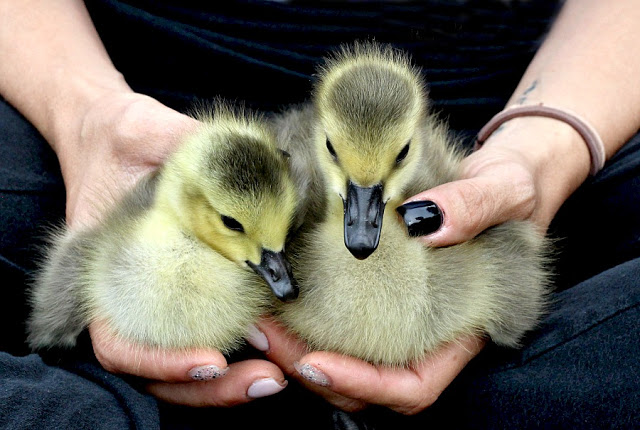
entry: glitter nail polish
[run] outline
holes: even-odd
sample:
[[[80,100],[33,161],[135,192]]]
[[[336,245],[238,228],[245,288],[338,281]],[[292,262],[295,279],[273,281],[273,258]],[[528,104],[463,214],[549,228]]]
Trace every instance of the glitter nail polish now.
[[[215,379],[223,376],[227,373],[229,368],[220,369],[220,368],[214,365],[205,365],[203,366],[199,366],[194,368],[189,371],[189,375],[193,380],[200,381],[206,381]]]
[[[307,363],[301,364],[295,361],[294,367],[299,374],[308,381],[321,386],[327,387],[331,385],[330,378],[320,370],[313,366]]]

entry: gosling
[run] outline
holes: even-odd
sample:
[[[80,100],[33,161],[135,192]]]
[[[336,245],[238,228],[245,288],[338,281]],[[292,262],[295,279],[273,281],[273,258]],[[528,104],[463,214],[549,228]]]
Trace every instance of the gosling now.
[[[318,75],[312,105],[286,112],[275,120],[282,146],[291,153],[294,170],[318,180],[298,181],[298,186],[307,186],[305,206],[312,212],[320,209],[289,247],[294,274],[300,285],[300,296],[297,301],[276,306],[276,313],[285,326],[305,340],[312,350],[329,350],[357,357],[372,363],[399,367],[408,366],[448,342],[453,342],[465,335],[489,336],[497,344],[512,347],[518,346],[524,334],[535,326],[544,310],[549,275],[546,266],[548,243],[530,222],[513,221],[491,228],[468,242],[445,248],[429,248],[410,235],[395,211],[407,197],[457,178],[463,156],[444,124],[428,111],[426,86],[418,69],[412,66],[407,55],[388,47],[371,43],[348,46],[329,59]]]
[[[56,231],[31,291],[32,312],[28,324],[28,342],[32,348],[73,347],[80,332],[95,319],[103,319],[117,337],[145,345],[167,348],[207,347],[229,354],[241,345],[249,327],[272,301],[270,289],[282,301],[297,297],[297,286],[283,252],[287,234],[295,213],[297,197],[286,154],[277,148],[274,133],[265,120],[254,114],[239,112],[220,104],[209,114],[200,114],[201,128],[189,136],[159,171],[145,178],[95,227],[80,231],[61,229]]]

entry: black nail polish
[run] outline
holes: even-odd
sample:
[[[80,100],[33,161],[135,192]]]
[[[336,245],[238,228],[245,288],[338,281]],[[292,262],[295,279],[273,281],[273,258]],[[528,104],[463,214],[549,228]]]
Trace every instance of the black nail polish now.
[[[443,220],[442,212],[438,206],[433,201],[413,201],[398,207],[396,210],[403,218],[408,230],[409,235],[413,237],[427,235],[436,231],[441,227]]]

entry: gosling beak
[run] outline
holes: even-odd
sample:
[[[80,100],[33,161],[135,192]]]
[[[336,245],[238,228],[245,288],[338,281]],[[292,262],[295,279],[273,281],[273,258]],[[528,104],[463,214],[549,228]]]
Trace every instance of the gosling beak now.
[[[275,252],[262,249],[260,265],[256,265],[247,260],[246,263],[259,275],[265,280],[277,298],[285,302],[297,298],[298,294],[298,286],[292,274],[291,267],[283,252]]]
[[[385,204],[382,200],[383,190],[382,185],[380,184],[367,188],[360,187],[349,182],[347,188],[347,197],[344,201],[344,239],[347,249],[357,258],[361,260],[365,259],[375,251],[379,243]]]

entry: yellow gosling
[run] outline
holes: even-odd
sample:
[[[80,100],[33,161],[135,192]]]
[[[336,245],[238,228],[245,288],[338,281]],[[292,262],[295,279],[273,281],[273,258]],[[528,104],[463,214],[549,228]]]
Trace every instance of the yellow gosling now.
[[[297,197],[288,166],[288,157],[277,147],[274,132],[263,119],[254,115],[235,112],[221,104],[210,114],[201,115],[202,126],[186,140],[159,171],[143,180],[95,227],[80,231],[59,230],[52,235],[52,243],[31,292],[33,310],[28,324],[30,345],[34,348],[73,347],[79,334],[93,319],[105,319],[116,336],[141,344],[170,348],[208,347],[228,353],[241,345],[248,329],[271,301],[271,290],[283,301],[297,296],[297,287],[283,253],[286,238],[296,210]]]
[[[289,247],[295,276],[300,285],[300,297],[295,302],[276,305],[276,312],[283,323],[316,350],[329,350],[354,356],[377,364],[407,366],[446,343],[465,335],[489,335],[497,344],[516,347],[526,332],[535,326],[544,309],[549,274],[545,266],[549,244],[531,223],[514,221],[489,229],[469,242],[445,248],[428,248],[410,236],[395,210],[405,199],[422,191],[455,179],[463,156],[448,133],[446,125],[429,112],[427,93],[419,70],[412,66],[407,56],[389,47],[367,43],[347,47],[329,60],[320,72],[312,104],[286,112],[275,120],[282,146],[291,153],[294,171],[311,180],[297,179],[309,215],[305,226]]]

